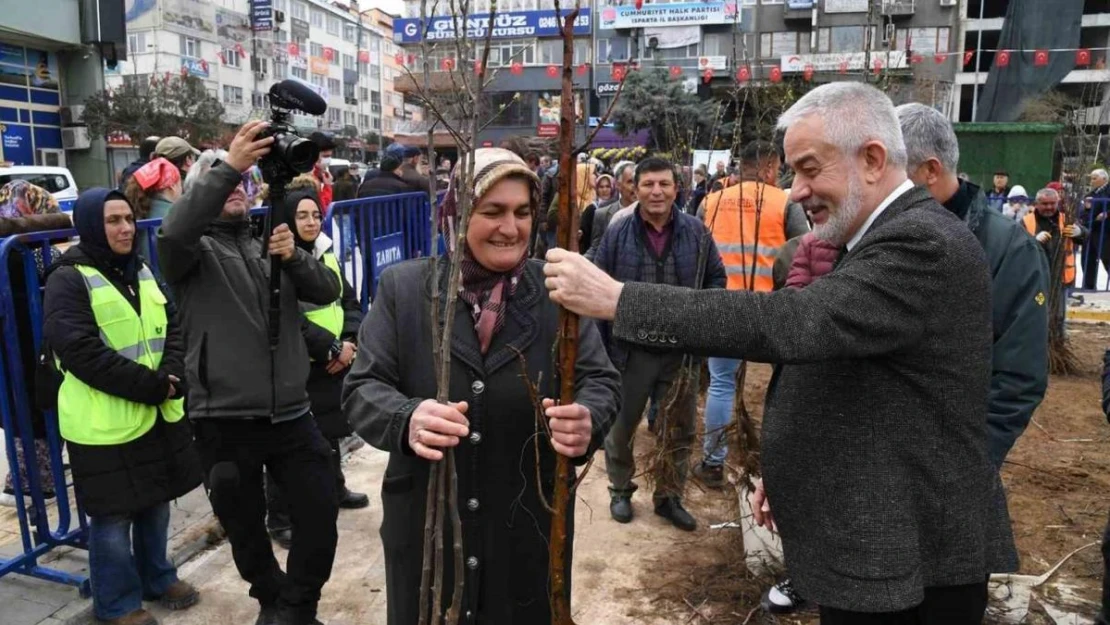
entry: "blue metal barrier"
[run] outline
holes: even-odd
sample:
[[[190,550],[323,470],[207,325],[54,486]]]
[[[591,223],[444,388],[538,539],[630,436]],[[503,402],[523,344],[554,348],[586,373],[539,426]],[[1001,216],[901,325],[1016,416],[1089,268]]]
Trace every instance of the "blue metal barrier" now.
[[[88,522],[79,500],[72,501],[63,465],[63,441],[58,430],[57,415],[52,411],[45,412],[45,431],[54,477],[53,491],[57,499],[56,523],[52,528],[45,493],[37,468],[33,423],[33,399],[29,392],[27,376],[35,374],[24,366],[27,356],[32,362],[42,348],[43,332],[42,306],[43,286],[33,254],[41,253],[44,267],[49,267],[55,255],[50,242],[77,237],[75,229],[27,234],[0,239],[0,415],[9,470],[12,476],[23,552],[11,558],[0,558],[0,576],[17,573],[78,587],[83,597],[90,593],[89,578],[39,565],[39,560],[55,547],[66,546],[87,549]],[[414,193],[332,203],[324,230],[340,229],[334,247],[342,265],[353,271],[363,310],[367,309],[382,271],[389,265],[430,253],[429,228],[430,211],[426,194]],[[162,279],[157,257],[156,238],[161,219],[150,219],[137,223],[136,242],[143,245],[148,264],[158,278]],[[17,268],[22,278],[26,307],[17,307],[11,272]],[[20,323],[30,328],[34,352],[24,355],[20,341]],[[15,446],[22,447],[28,483],[23,483]],[[265,207],[251,210],[251,216],[265,215]],[[29,505],[21,494],[30,492]]]
[[[1077,222],[1088,230],[1087,241],[1079,246],[1075,260],[1076,265],[1082,275],[1082,281],[1076,284],[1075,291],[1103,291],[1110,290],[1110,280],[1100,285],[1098,280],[1100,266],[1110,272],[1110,238],[1110,198],[1083,198],[1077,212]]]

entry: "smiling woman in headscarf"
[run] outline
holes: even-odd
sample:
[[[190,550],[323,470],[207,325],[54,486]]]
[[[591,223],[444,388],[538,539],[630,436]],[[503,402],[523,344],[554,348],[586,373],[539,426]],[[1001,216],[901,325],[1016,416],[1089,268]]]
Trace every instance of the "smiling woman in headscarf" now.
[[[121,192],[96,187],[81,194],[74,207],[74,221],[81,240],[54,263],[48,274],[44,303],[44,337],[53,350],[64,378],[58,393],[57,415],[60,434],[67,442],[75,489],[89,517],[90,572],[95,616],[102,621],[144,624],[157,622],[142,607],[142,601],[153,596],[170,609],[184,609],[197,601],[197,591],[178,579],[176,570],[165,555],[170,501],[189,492],[201,483],[200,461],[192,445],[191,429],[183,417],[184,344],[175,319],[166,313],[166,299],[149,269],[135,253],[135,213]],[[131,549],[132,530],[143,548]]]
[[[593,321],[582,319],[575,381],[576,403],[557,407],[544,399],[551,437],[539,427],[528,384],[540,380],[542,396],[557,397],[560,376],[553,366],[552,351],[558,336],[557,311],[543,287],[542,262],[527,259],[527,249],[540,198],[539,179],[520,157],[502,148],[485,148],[475,151],[473,206],[463,246],[451,253],[463,254],[459,297],[453,311],[449,405],[436,403],[436,378],[430,313],[433,293],[445,307],[449,258],[440,259],[440,282],[433,287],[431,260],[420,259],[391,266],[382,273],[373,305],[359,332],[358,353],[344,388],[343,409],[358,433],[370,444],[391,453],[382,488],[383,518],[381,529],[386,568],[388,624],[414,625],[418,617],[427,475],[446,447],[454,447],[458,480],[457,502],[461,517],[466,567],[461,611],[473,622],[491,625],[550,624],[547,545],[551,516],[541,501],[540,488],[550,501],[557,453],[583,463],[600,447],[619,405],[619,377],[609,361]],[[446,197],[443,222],[453,232],[458,221],[456,179]],[[444,588],[454,587],[452,566],[446,566]],[[570,557],[565,574],[570,589]]]
[[[342,410],[340,402],[343,383],[356,352],[356,339],[362,313],[353,288],[349,285],[333,252],[331,239],[321,231],[322,212],[315,179],[309,174],[310,187],[299,186],[286,195],[286,214],[293,217],[295,244],[326,266],[338,276],[343,286],[341,297],[324,307],[301,301],[302,333],[311,359],[309,375],[306,387],[317,426],[332,448],[331,460],[335,473],[339,508],[344,509],[364,508],[370,504],[367,495],[350,491],[346,486],[340,463],[340,441],[353,432]],[[267,472],[267,529],[274,540],[287,549],[291,544],[291,523],[287,504],[276,483]]]

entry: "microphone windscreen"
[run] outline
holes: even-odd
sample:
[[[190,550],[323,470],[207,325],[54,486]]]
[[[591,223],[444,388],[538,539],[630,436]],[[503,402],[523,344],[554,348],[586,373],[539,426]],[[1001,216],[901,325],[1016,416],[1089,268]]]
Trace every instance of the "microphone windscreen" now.
[[[269,92],[272,97],[310,115],[323,115],[327,109],[326,101],[308,86],[295,80],[287,79],[273,85]]]

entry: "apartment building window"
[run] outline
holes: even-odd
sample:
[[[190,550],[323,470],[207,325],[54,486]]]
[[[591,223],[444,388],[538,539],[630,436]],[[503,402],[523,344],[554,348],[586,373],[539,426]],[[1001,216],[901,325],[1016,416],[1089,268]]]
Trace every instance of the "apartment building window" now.
[[[783,4],[783,0],[761,0],[761,4],[766,5],[781,5]]]
[[[645,59],[670,60],[677,60],[689,58],[695,58],[700,56],[699,45],[695,43],[677,48],[657,49],[646,48],[643,55]]]
[[[353,55],[343,54],[342,57],[342,65],[344,69],[352,71],[356,69],[355,64],[355,59]]]
[[[376,37],[371,37],[369,50],[373,52],[378,52],[382,50],[382,43],[380,39]],[[384,45],[386,49],[385,53],[389,56],[396,55],[390,43],[386,42]]]
[[[307,38],[302,35],[292,35],[292,42],[297,44],[302,53],[306,46],[308,45]]]
[[[329,34],[339,36],[341,32],[341,24],[340,19],[336,16],[329,15],[327,18],[327,24],[326,29]]]
[[[323,58],[323,47],[320,43],[309,43],[310,49],[310,56],[319,58]]]
[[[842,26],[844,27],[820,28],[818,34],[818,52],[845,53],[865,51],[865,36],[867,31],[865,26]],[[876,35],[878,29],[872,28],[872,50],[881,49],[881,42]]]
[[[358,115],[358,124],[359,128],[366,128],[370,127],[370,116],[363,114]]]
[[[342,93],[341,89],[341,85],[339,80],[334,78],[327,78],[327,85],[329,92],[332,96],[337,96]]]
[[[287,11],[287,7],[288,5],[287,0],[274,0],[273,5],[274,9],[279,11],[283,11],[283,12]]]
[[[380,117],[373,116],[371,126],[375,130],[380,130],[381,126],[381,121]]]
[[[274,30],[273,33],[275,42],[280,44],[287,43],[288,39],[288,33],[282,30]]]
[[[369,65],[369,74],[370,78],[374,79],[378,79],[380,76],[380,67],[377,65]]]
[[[324,27],[324,19],[325,17],[323,11],[314,8],[310,10],[310,22],[312,27],[317,27],[321,28]]]
[[[791,31],[784,32],[764,33],[760,34],[760,56],[763,58],[770,58],[785,55],[799,54],[798,43],[799,33]]]
[[[331,65],[339,66],[340,62],[340,55],[335,48],[331,48],[331,57],[329,61]]]
[[[292,17],[302,20],[307,20],[309,10],[307,4],[298,0],[293,0],[292,7]]]
[[[129,89],[136,89],[140,92],[145,92],[149,87],[149,74],[126,74],[122,76],[124,86]]]
[[[344,98],[351,99],[355,99],[355,83],[344,83],[343,88]]]
[[[223,99],[225,103],[240,105],[243,103],[243,90],[242,88],[229,85],[223,85]]]
[[[225,65],[236,68],[241,68],[241,59],[235,49],[224,49],[221,53]]]
[[[184,57],[193,58],[200,58],[201,54],[201,44],[199,40],[194,38],[183,36],[180,36],[180,55]]]
[[[601,38],[597,40],[596,53],[596,61],[600,64],[607,64],[613,62],[627,61],[629,58],[630,40],[625,38]]]
[[[319,87],[324,88],[325,86],[325,78],[318,74],[313,73],[311,76],[311,83]]]
[[[137,33],[128,34],[127,43],[128,54],[133,55],[147,52],[146,32],[140,32]]]
[[[288,64],[280,62],[275,60],[273,67],[274,80],[282,80],[288,77],[288,73],[289,69]]]
[[[357,42],[357,26],[354,24],[346,24],[344,27],[344,40],[348,42]]]
[[[489,67],[509,66],[513,63],[532,64],[535,58],[535,50],[537,42],[533,40],[506,40],[498,41],[491,41],[490,53],[488,63]],[[475,46],[475,53],[480,55],[480,50]],[[436,63],[437,67],[441,59],[437,59]],[[450,50],[446,54],[451,55]]]
[[[367,76],[369,71],[368,64],[362,63],[358,63],[358,71],[359,75],[363,77]]]
[[[535,112],[537,108],[537,94],[533,92],[521,92],[519,99],[514,92],[502,92],[498,93],[483,94],[486,101],[486,111],[490,114],[496,114],[496,124],[506,126],[530,126],[535,124]],[[498,115],[497,111],[501,111]]]
[[[890,49],[895,50],[906,50],[925,55],[932,55],[949,51],[949,39],[950,29],[947,27],[931,28],[898,29],[896,33],[896,40],[890,43]]]
[[[734,42],[732,33],[716,33],[704,35],[702,41],[702,53],[706,56],[723,56],[734,57],[734,44],[735,42],[735,57],[743,57],[745,52],[745,33],[738,33]],[[808,40],[808,34],[802,33],[803,40]],[[749,54],[751,49],[748,48]]]
[[[355,115],[352,111],[344,110],[342,114],[343,118],[343,123],[346,127],[346,125],[354,125],[354,121]]]
[[[369,90],[365,87],[359,87],[359,100],[364,102],[369,100]]]
[[[300,67],[291,67],[291,75],[302,80],[307,80],[307,69]]]
[[[331,126],[337,126],[341,123],[340,110],[335,108],[329,108],[327,111],[328,120]]]

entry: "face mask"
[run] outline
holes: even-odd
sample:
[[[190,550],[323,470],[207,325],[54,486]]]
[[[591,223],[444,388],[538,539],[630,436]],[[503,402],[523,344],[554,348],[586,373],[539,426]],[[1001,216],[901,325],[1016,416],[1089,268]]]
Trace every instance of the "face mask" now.
[[[331,157],[325,157],[321,159],[322,165],[325,167],[329,167],[331,163],[332,159]]]

